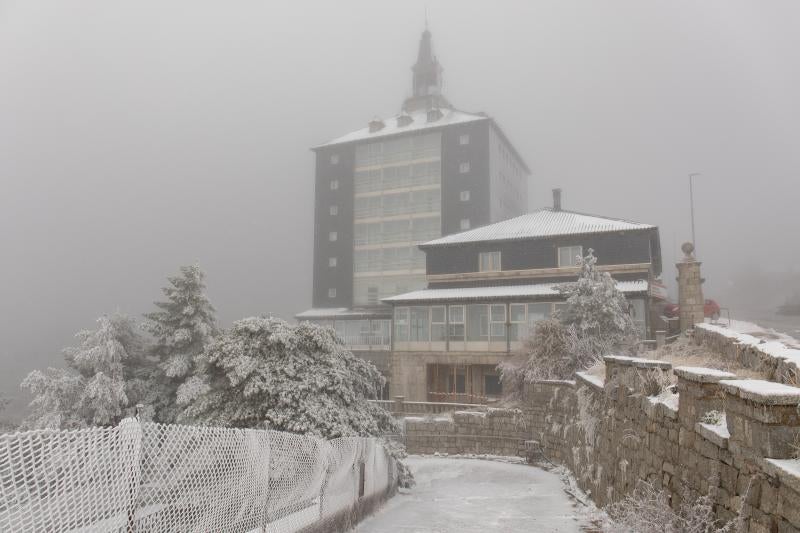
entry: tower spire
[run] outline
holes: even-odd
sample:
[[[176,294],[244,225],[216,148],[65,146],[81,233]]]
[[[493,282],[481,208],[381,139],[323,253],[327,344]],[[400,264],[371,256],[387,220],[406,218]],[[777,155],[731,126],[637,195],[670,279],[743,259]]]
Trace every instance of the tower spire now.
[[[426,7],[425,22],[425,28],[420,39],[417,60],[412,67],[413,78],[412,83],[412,96],[406,99],[403,105],[403,110],[409,112],[422,109],[428,109],[436,107],[450,107],[449,103],[442,94],[442,68],[433,52],[432,39],[431,33],[428,28],[427,13]]]

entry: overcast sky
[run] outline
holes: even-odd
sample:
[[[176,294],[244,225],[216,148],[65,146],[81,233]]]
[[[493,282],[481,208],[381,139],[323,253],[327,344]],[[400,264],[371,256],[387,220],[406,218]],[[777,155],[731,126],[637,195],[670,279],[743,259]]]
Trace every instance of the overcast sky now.
[[[394,114],[410,91],[411,71],[427,5],[436,53],[444,67],[445,94],[457,108],[493,115],[533,169],[529,208],[550,204],[550,188],[564,188],[564,208],[658,224],[661,230],[666,280],[674,279],[675,250],[690,237],[687,173],[702,172],[696,182],[697,244],[707,280],[706,293],[722,298],[735,272],[755,264],[774,271],[798,269],[800,134],[800,2],[788,1],[460,1],[213,2],[0,0],[0,364],[0,389],[16,395],[18,381],[31,369],[57,363],[77,329],[92,327],[97,316],[117,309],[137,316],[150,309],[164,282],[181,265],[197,262],[207,271],[209,294],[224,325],[240,317],[268,312],[287,317],[310,306],[313,211],[313,157],[309,147],[363,126],[373,117]]]

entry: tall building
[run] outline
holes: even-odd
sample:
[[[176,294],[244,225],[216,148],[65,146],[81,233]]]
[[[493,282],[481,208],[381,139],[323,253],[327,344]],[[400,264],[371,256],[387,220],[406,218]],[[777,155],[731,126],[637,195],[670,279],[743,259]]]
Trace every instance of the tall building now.
[[[391,335],[391,309],[380,300],[426,286],[425,255],[416,247],[419,243],[520,215],[527,211],[527,182],[531,171],[495,121],[484,113],[470,113],[454,108],[442,93],[442,67],[433,52],[431,33],[426,29],[421,36],[417,60],[412,69],[412,92],[396,116],[370,121],[365,127],[313,148],[316,156],[314,258],[312,309],[296,315],[298,319],[321,321],[333,325],[351,348],[361,352],[389,352]],[[389,365],[379,357],[370,357],[385,371]]]

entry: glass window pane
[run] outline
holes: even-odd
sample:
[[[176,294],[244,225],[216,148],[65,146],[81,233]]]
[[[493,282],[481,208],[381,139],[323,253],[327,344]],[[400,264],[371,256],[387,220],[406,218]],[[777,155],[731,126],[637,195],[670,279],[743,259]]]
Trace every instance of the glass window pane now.
[[[409,340],[412,342],[425,342],[429,341],[429,307],[410,307],[410,327]]]
[[[467,341],[487,341],[489,332],[488,321],[489,315],[488,310],[488,306],[483,304],[467,305]]]
[[[502,304],[496,304],[491,306],[491,322],[500,322],[505,323],[506,307]]]
[[[408,326],[408,308],[396,308],[394,313],[395,317],[394,321],[395,323],[395,339],[400,342],[407,342],[409,333]]]
[[[445,308],[442,306],[435,306],[431,308],[431,323],[445,323]]]
[[[464,306],[449,306],[449,322],[453,323],[464,324]]]
[[[510,318],[510,322],[515,323],[524,323],[526,318],[526,308],[525,304],[510,304],[510,312],[509,310]]]
[[[491,341],[500,340],[505,340],[506,336],[506,325],[504,322],[500,323],[494,321],[491,325]]]

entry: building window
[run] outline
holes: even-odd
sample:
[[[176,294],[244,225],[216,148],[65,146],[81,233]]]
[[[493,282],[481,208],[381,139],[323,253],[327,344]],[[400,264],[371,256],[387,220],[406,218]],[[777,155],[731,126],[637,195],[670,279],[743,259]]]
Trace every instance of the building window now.
[[[459,165],[459,173],[464,174],[464,173],[468,173],[470,170],[470,163],[468,162],[461,162]]]
[[[488,305],[484,304],[473,304],[467,306],[467,341],[474,342],[485,341],[489,341],[489,314]]]
[[[558,247],[558,267],[573,267],[578,265],[578,260],[583,257],[582,250],[582,246],[567,246],[567,247]]]
[[[459,137],[459,144],[462,145],[468,145],[470,142],[470,138],[469,134],[461,134]]]
[[[502,396],[502,387],[499,375],[484,375],[484,394],[487,396]]]
[[[329,267],[336,267],[337,265],[337,257],[329,257],[329,262],[328,260]]]
[[[408,320],[409,308],[405,307],[396,307],[394,314],[394,328],[395,330],[394,334],[396,342],[407,342],[409,330],[408,327]]]
[[[336,216],[338,213],[338,206],[336,205],[331,205],[329,211],[331,216]]]
[[[469,201],[470,199],[470,191],[468,190],[462,190],[464,191],[460,191],[460,200],[463,201]]]
[[[333,242],[337,241],[338,237],[338,233],[336,231],[333,231],[329,232],[329,241]]]
[[[377,286],[368,286],[367,291],[367,303],[370,305],[377,305],[379,302],[379,291]]]
[[[330,189],[333,190],[338,190],[339,186],[339,181],[337,180],[331,180],[330,185]]]
[[[501,252],[497,251],[492,252],[483,252],[479,254],[479,272],[486,272],[501,271]]]
[[[465,341],[465,335],[464,312],[464,306],[449,306],[448,310],[449,314],[449,337],[451,341]]]
[[[410,327],[409,334],[409,342],[428,342],[430,338],[429,333],[429,315],[430,307],[410,307],[410,318],[409,323]]]
[[[339,155],[337,154],[331,154],[330,159],[330,164],[333,165],[337,165],[339,162]]]
[[[331,298],[335,298],[337,293],[336,288],[329,288],[328,291],[328,297]]]
[[[514,305],[513,303],[509,305],[509,340],[513,342],[516,341],[521,341],[527,335],[526,328],[526,304],[519,303]]]
[[[506,308],[505,304],[495,304],[490,306],[490,340],[494,341],[497,340],[506,340]]]
[[[462,230],[466,230],[470,229],[470,220],[468,219],[461,219],[460,224],[460,229]]]
[[[528,327],[527,336],[533,336],[535,326],[537,322],[544,320],[550,317],[552,313],[552,303],[533,303],[531,304],[527,304],[527,321]]]
[[[446,308],[443,306],[433,306],[431,309],[431,342],[444,342],[446,339],[446,325],[445,321],[446,313],[445,315]]]

